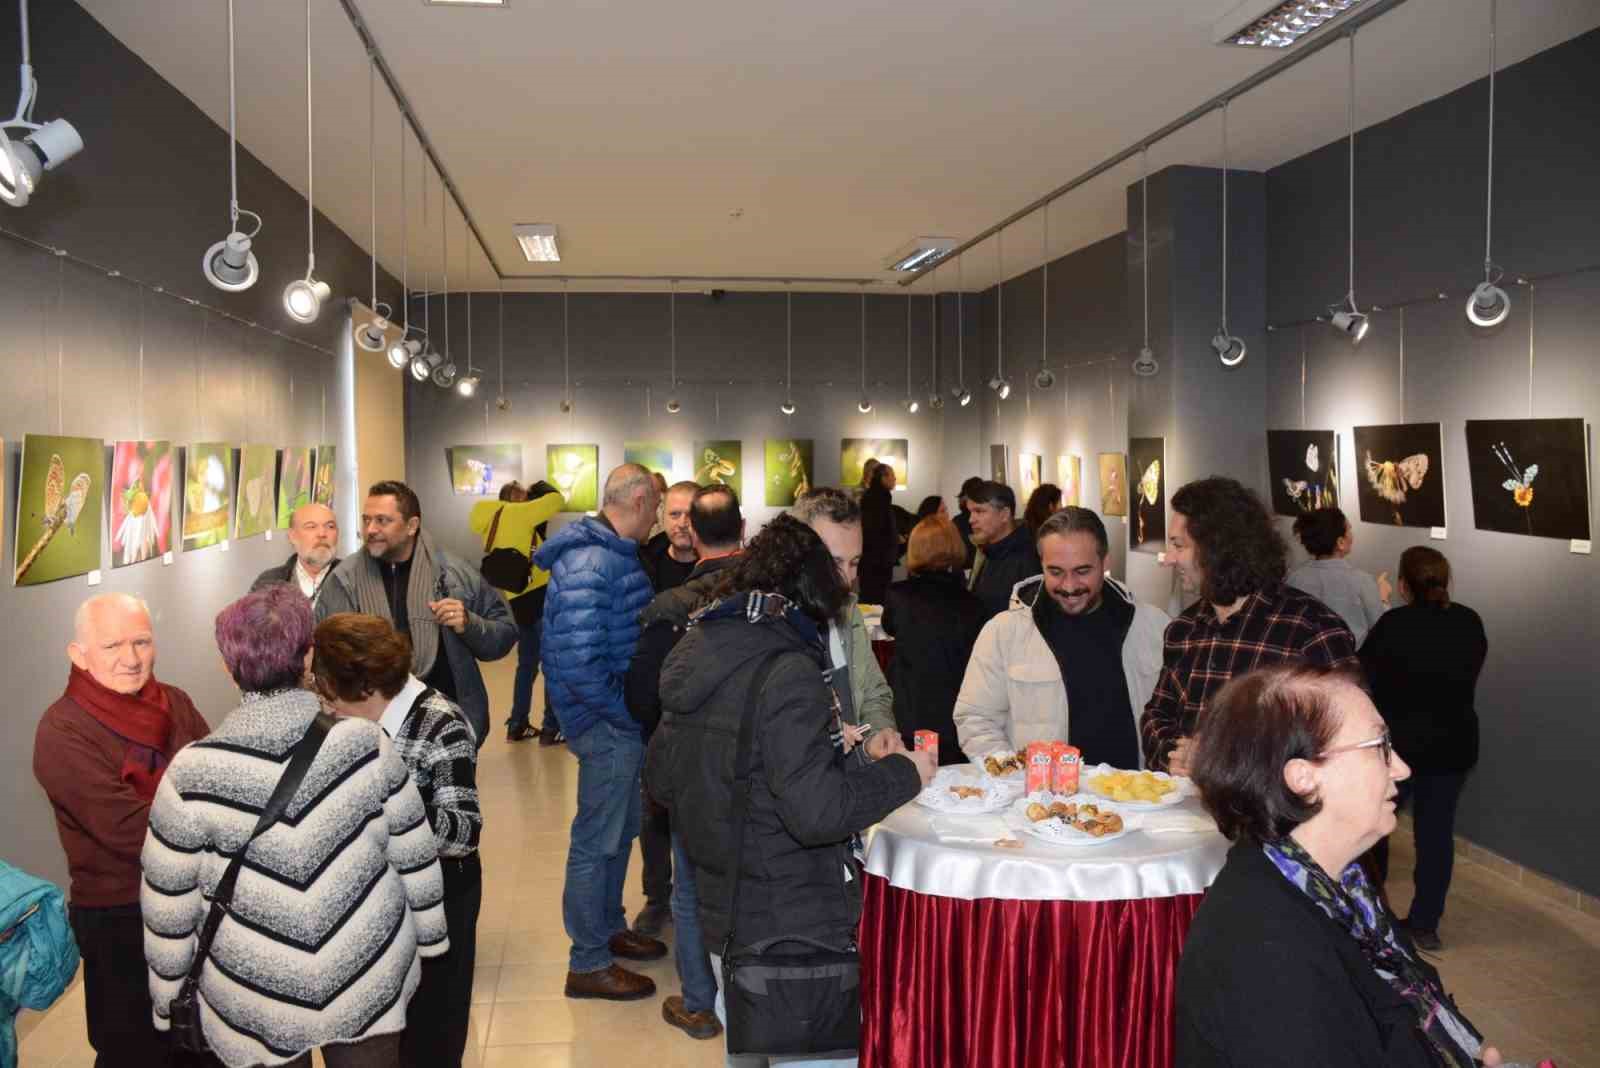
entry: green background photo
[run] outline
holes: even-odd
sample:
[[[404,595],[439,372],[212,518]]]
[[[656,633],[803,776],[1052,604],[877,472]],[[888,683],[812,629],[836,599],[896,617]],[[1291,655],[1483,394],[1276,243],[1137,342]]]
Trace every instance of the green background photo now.
[[[229,538],[234,492],[232,448],[226,443],[199,443],[185,447],[183,517],[183,544],[186,549],[197,549],[215,545]]]
[[[793,505],[797,496],[811,487],[814,470],[814,442],[810,439],[769,439],[765,443],[765,505],[772,507],[788,507]]]
[[[271,445],[243,444],[240,450],[238,484],[235,512],[235,539],[244,539],[259,535],[273,525],[275,518],[274,509],[277,448]]]
[[[847,488],[860,485],[863,463],[869,459],[875,459],[894,468],[897,481],[897,488],[903,490],[909,487],[908,439],[886,439],[842,438],[841,446],[840,484]]]
[[[598,463],[598,446],[593,444],[552,444],[547,446],[547,479],[565,498],[567,512],[589,512],[597,510],[599,506]]]
[[[86,573],[101,567],[102,515],[106,466],[105,445],[100,439],[27,434],[24,438],[14,543],[15,561],[19,568],[51,528],[47,523],[46,486],[54,457],[60,457],[59,500],[67,503],[73,496],[73,485],[80,475],[87,476],[87,490],[79,495],[80,504],[69,504],[69,513],[75,506],[77,514],[72,523],[59,522],[25,572],[15,576],[16,585],[40,584]]]
[[[335,491],[335,471],[337,447],[331,444],[319,445],[315,455],[315,473],[311,497],[313,501],[332,507],[334,503]]]
[[[282,450],[282,467],[277,496],[277,527],[286,529],[290,524],[293,511],[304,504],[310,503],[313,472],[314,468],[313,451],[310,447],[290,447]]]
[[[730,486],[742,501],[744,497],[743,483],[742,442],[737,440],[715,440],[694,442],[692,480],[702,486],[717,484]]]

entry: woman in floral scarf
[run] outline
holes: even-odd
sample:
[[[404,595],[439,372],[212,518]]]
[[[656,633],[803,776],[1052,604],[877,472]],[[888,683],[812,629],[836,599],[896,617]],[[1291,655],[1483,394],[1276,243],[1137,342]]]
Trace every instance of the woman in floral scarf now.
[[[1236,678],[1217,695],[1202,724],[1192,774],[1208,810],[1235,845],[1193,922],[1179,969],[1177,989],[1177,1063],[1185,1068],[1209,1065],[1456,1068],[1504,1064],[1445,992],[1435,969],[1423,961],[1366,877],[1356,859],[1395,828],[1396,783],[1411,773],[1392,749],[1385,723],[1350,671],[1305,665],[1279,665]]]

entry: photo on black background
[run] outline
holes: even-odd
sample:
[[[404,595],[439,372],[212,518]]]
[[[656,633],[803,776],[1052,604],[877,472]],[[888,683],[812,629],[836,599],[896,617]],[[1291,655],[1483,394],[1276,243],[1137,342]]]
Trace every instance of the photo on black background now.
[[[1468,420],[1465,425],[1475,525],[1478,529],[1539,537],[1588,540],[1590,536],[1587,435],[1584,419]]]
[[[1293,517],[1324,507],[1337,507],[1339,503],[1338,438],[1332,430],[1267,430],[1267,437],[1272,509],[1275,514]]]
[[[1435,423],[1353,427],[1357,491],[1361,521],[1378,524],[1430,528],[1447,526],[1443,483],[1441,426]]]
[[[1131,438],[1129,444],[1129,478],[1134,481],[1129,528],[1131,550],[1159,553],[1163,549],[1165,541],[1165,487],[1164,438]]]

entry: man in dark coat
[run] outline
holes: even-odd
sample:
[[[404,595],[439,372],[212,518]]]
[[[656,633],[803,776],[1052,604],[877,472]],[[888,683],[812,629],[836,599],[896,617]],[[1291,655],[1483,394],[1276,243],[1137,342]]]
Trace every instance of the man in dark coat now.
[[[315,605],[322,591],[323,584],[338,565],[337,552],[339,529],[335,514],[327,505],[313,502],[301,506],[292,513],[287,536],[295,551],[284,564],[263,571],[252,583],[250,593],[272,584],[287,583],[296,585]]]
[[[1016,520],[1016,498],[1011,488],[997,482],[988,481],[975,488],[968,497],[973,540],[979,549],[969,581],[969,588],[984,605],[985,620],[1007,610],[1015,584],[1042,573],[1041,565],[1031,530]]]

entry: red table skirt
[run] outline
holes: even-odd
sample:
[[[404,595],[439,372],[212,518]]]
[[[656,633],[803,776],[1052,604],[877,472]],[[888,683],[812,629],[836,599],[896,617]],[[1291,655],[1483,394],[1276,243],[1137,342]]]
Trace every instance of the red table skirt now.
[[[1080,902],[942,898],[894,888],[883,877],[866,875],[861,935],[863,1028],[860,1064],[865,1068],[1123,1068],[1169,1068],[1173,1063],[1174,994],[1178,956],[1202,895],[1124,901]]]

